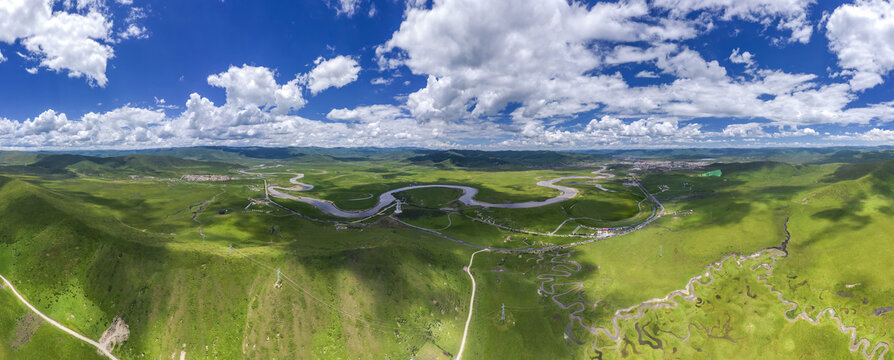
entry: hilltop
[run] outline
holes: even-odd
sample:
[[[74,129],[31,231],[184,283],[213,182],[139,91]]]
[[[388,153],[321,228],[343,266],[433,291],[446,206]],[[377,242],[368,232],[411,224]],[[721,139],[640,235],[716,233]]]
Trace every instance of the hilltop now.
[[[5,166],[0,167],[0,173],[43,175],[72,176],[79,174],[97,176],[116,176],[137,175],[160,176],[178,176],[187,172],[214,173],[225,173],[242,166],[213,161],[200,161],[167,156],[135,155],[108,157],[100,157],[72,154],[37,154],[31,163]]]

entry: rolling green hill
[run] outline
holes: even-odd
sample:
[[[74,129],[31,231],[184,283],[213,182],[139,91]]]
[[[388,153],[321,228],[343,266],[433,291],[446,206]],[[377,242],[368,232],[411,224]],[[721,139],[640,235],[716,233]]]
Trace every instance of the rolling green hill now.
[[[487,151],[465,150],[449,150],[447,151],[436,151],[408,158],[407,160],[416,164],[437,165],[448,167],[453,166],[464,168],[498,168],[502,169],[513,168],[554,168],[571,165],[575,163],[597,160],[601,158],[593,155],[544,151]]]
[[[71,176],[77,174],[83,174],[97,176],[114,176],[137,175],[160,176],[177,176],[187,173],[227,173],[234,169],[242,168],[241,166],[218,162],[211,162],[192,160],[166,156],[132,155],[113,157],[99,157],[71,154],[41,154],[36,156],[34,162],[23,165],[0,166],[0,173]]]
[[[578,197],[555,204],[528,209],[467,207],[456,200],[462,191],[444,188],[422,188],[395,194],[404,201],[402,214],[342,224],[309,220],[264,202],[263,180],[255,177],[216,182],[175,182],[129,175],[173,176],[179,173],[228,172],[238,166],[144,154],[102,158],[83,155],[40,154],[34,163],[1,168],[21,171],[0,177],[0,271],[38,308],[70,328],[96,340],[117,316],[130,325],[130,339],[113,352],[120,358],[234,358],[449,359],[456,355],[469,309],[471,282],[464,270],[477,248],[459,243],[517,249],[578,242],[599,228],[636,226],[657,209],[625,175],[631,166],[607,163],[615,178],[564,180],[560,184],[578,189]],[[637,174],[643,186],[664,205],[665,215],[637,231],[558,251],[478,253],[471,271],[478,287],[464,358],[575,359],[600,355],[604,358],[798,358],[863,358],[848,347],[849,335],[840,332],[828,309],[871,347],[891,342],[893,323],[883,311],[894,306],[894,289],[885,270],[894,254],[889,234],[894,233],[894,161],[806,164],[784,161],[720,162],[704,168]],[[344,209],[370,208],[383,191],[413,184],[463,184],[481,189],[477,199],[494,203],[541,201],[558,193],[534,183],[562,176],[590,176],[597,166],[531,170],[554,161],[573,164],[587,157],[549,152],[498,153],[403,150],[387,154],[358,151],[339,161],[332,153],[257,160],[257,164],[277,165],[264,180],[285,187],[299,171],[315,189],[291,193],[331,200]],[[0,294],[0,358],[96,358],[96,352],[45,324],[35,329],[27,327],[29,313],[6,291]],[[654,305],[708,271],[715,277],[692,286],[693,298],[674,297],[675,305]],[[280,200],[306,215],[337,221],[303,202]],[[643,310],[638,316],[614,317],[628,308]],[[614,333],[617,322],[617,338],[593,333],[598,327]],[[722,170],[722,177],[698,177],[710,170]],[[387,158],[412,153],[414,161]],[[397,220],[443,234],[415,230]],[[275,286],[277,268],[282,271],[282,286]],[[802,311],[811,321],[793,319]]]
[[[428,243],[413,235],[386,227],[351,233],[351,239],[335,240],[341,234],[330,225],[253,213],[235,219],[209,211],[197,217],[210,241],[202,246],[190,212],[178,212],[179,205],[171,204],[170,212],[186,221],[175,223],[176,235],[140,231],[118,221],[114,203],[88,207],[63,192],[0,176],[0,271],[39,309],[69,327],[96,340],[115,317],[122,317],[130,327],[130,339],[115,353],[122,358],[166,358],[185,350],[189,358],[298,358],[357,357],[374,359],[385,353],[408,357],[421,353],[442,354],[438,348],[455,349],[465,303],[466,279],[456,266],[468,256],[466,250],[448,242]],[[34,358],[43,351],[35,346],[10,349],[11,342],[0,344],[0,354],[12,354],[14,358]],[[54,350],[53,356],[82,359],[83,349],[78,342],[65,342],[71,346]],[[245,197],[225,193],[214,200],[217,207],[239,208]],[[0,324],[15,324],[24,312],[0,312]],[[288,281],[282,288],[274,288],[275,268],[281,268]],[[200,195],[220,190],[187,183]],[[235,254],[228,254],[227,243],[235,244]],[[184,197],[183,211],[191,206]],[[276,236],[266,230],[276,228]]]

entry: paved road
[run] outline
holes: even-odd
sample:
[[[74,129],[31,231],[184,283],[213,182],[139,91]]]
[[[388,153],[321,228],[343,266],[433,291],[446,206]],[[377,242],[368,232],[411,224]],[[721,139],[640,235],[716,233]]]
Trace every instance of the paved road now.
[[[48,323],[73,336],[84,342],[89,344],[97,349],[104,355],[114,360],[118,360],[116,357],[98,343],[62,325],[41,312],[33,306],[20,294],[17,291],[11,283],[4,277],[0,274],[0,278],[4,282],[18,299],[32,311],[35,313]]]

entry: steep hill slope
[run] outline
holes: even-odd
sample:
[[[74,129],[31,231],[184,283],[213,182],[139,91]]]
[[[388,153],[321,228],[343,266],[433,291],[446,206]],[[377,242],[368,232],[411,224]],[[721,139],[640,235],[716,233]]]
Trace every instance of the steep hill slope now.
[[[68,195],[8,177],[0,177],[0,271],[37,307],[57,321],[95,340],[119,316],[130,326],[130,339],[114,353],[122,359],[178,357],[182,350],[190,358],[377,358],[384,353],[407,358],[422,352],[443,353],[437,348],[455,349],[467,300],[467,278],[455,267],[468,257],[467,251],[455,245],[384,227],[351,234],[350,240],[330,226],[252,212],[236,217],[218,217],[216,212],[198,217],[209,242],[203,246],[194,223],[176,230],[179,235],[157,234],[135,230],[78,202]],[[245,202],[242,196],[223,194],[215,202],[220,206],[234,208]],[[255,242],[254,235],[272,227],[280,234],[272,244]],[[30,356],[3,343],[1,352],[24,357]],[[60,349],[59,358],[80,358],[78,351]],[[285,285],[274,289],[277,268],[282,269]],[[184,211],[175,216],[190,218],[194,214]],[[233,254],[228,253],[227,242],[236,245]],[[17,319],[0,319],[4,324]]]

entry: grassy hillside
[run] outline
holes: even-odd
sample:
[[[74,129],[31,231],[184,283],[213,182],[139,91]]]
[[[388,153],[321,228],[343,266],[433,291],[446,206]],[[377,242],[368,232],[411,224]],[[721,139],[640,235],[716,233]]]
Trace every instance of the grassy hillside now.
[[[32,153],[9,151],[0,151],[0,166],[19,165],[26,165],[34,162],[38,157],[37,153]]]
[[[221,216],[210,211],[198,217],[209,240],[203,247],[194,224],[178,226],[176,235],[142,232],[119,223],[112,215],[120,209],[84,207],[65,194],[4,177],[0,189],[0,270],[38,307],[57,320],[95,339],[119,315],[130,325],[131,339],[115,353],[124,358],[167,357],[185,350],[190,358],[280,357],[285,358],[377,358],[384,353],[408,357],[421,352],[442,353],[438,348],[455,349],[466,302],[467,280],[457,267],[470,252],[447,242],[433,242],[387,227],[352,233],[350,239],[320,242],[322,238],[337,239],[339,234],[332,226],[304,222],[292,217],[273,217],[259,212],[236,217]],[[241,206],[244,198],[235,190],[216,199],[215,205],[230,208]],[[275,268],[280,268],[289,281],[280,290],[273,287]],[[262,242],[256,241],[271,227],[276,230]],[[236,254],[228,255],[227,244],[234,243]],[[174,210],[179,204],[160,204]],[[191,218],[191,212],[176,216]]]
[[[218,162],[208,162],[165,156],[131,155],[116,157],[98,157],[70,154],[40,154],[35,157],[35,161],[24,165],[18,165],[0,166],[0,173],[17,174],[70,176],[78,175],[99,176],[116,176],[121,177],[129,175],[158,176],[173,176],[178,177],[183,174],[190,173],[208,174],[227,173],[241,166]]]
[[[412,230],[383,216],[344,228],[299,217],[280,209],[248,201],[265,197],[260,178],[198,183],[108,177],[0,176],[0,271],[45,313],[94,339],[119,315],[131,326],[131,339],[114,352],[123,359],[178,357],[182,351],[189,358],[389,358],[448,359],[455,355],[469,309],[470,281],[463,269],[475,248]],[[894,208],[894,161],[793,165],[787,162],[718,163],[706,170],[722,169],[722,177],[699,177],[706,169],[641,174],[642,184],[665,205],[666,215],[639,231],[559,252],[517,254],[486,252],[477,255],[471,271],[479,287],[464,358],[587,358],[602,353],[602,358],[781,358],[813,357],[860,358],[826,312],[816,326],[804,320],[788,321],[803,310],[812,320],[828,307],[872,345],[892,340],[890,314],[873,315],[894,299],[894,289],[887,279]],[[533,209],[485,209],[457,204],[458,190],[438,188],[420,189],[397,194],[405,203],[399,219],[477,245],[518,248],[568,243],[582,238],[547,236],[571,234],[579,225],[592,227],[633,225],[643,220],[654,209],[636,187],[624,186],[625,178],[563,181],[581,191],[578,198]],[[332,200],[343,208],[368,209],[382,191],[412,184],[464,184],[482,189],[477,198],[493,203],[540,200],[556,195],[556,191],[534,185],[537,181],[568,175],[590,175],[594,168],[509,171],[433,167],[392,160],[307,162],[291,158],[274,162],[267,182],[287,186],[295,171],[316,188],[299,194]],[[81,156],[46,158],[41,167],[83,172],[93,168],[144,172],[207,166],[207,163],[144,156],[98,159]],[[24,346],[14,348],[17,323],[27,315],[20,307],[0,314],[1,357],[31,358],[55,333],[43,325]],[[714,280],[695,285],[693,299],[675,298],[675,306],[637,305],[686,287],[691,278],[705,273],[708,265],[726,259],[722,268],[713,269]],[[749,255],[779,245],[790,235],[785,257],[726,258],[731,254]],[[81,358],[80,343],[63,340],[50,352]],[[619,326],[618,340],[592,334],[594,328],[611,328],[614,320]],[[617,311],[634,306],[643,311],[641,316],[613,319]],[[306,204],[281,201],[308,215],[326,217]],[[282,270],[282,287],[273,287],[277,269]],[[793,311],[773,292],[798,305]],[[8,293],[0,291],[0,302],[10,303]],[[483,218],[505,227],[500,229],[478,220]]]
[[[880,342],[892,343],[894,325],[888,317],[875,315],[876,310],[886,308],[894,297],[894,287],[886,278],[885,266],[894,255],[889,234],[893,231],[892,162],[854,165],[835,164],[802,166],[765,162],[761,163],[717,165],[724,171],[722,178],[699,178],[697,172],[653,174],[644,180],[646,186],[657,191],[658,185],[670,185],[670,190],[657,195],[669,211],[692,208],[693,214],[666,216],[648,228],[612,242],[599,243],[577,251],[568,258],[583,265],[583,270],[562,281],[583,281],[582,294],[593,307],[583,311],[584,325],[609,328],[615,311],[684,288],[690,278],[705,273],[706,267],[730,254],[750,255],[763,248],[779,246],[790,231],[789,254],[772,261],[766,257],[737,264],[729,259],[713,280],[696,287],[691,302],[676,296],[674,305],[647,310],[641,318],[622,320],[619,342],[600,335],[598,339],[575,323],[570,332],[587,344],[595,342],[605,358],[693,358],[708,353],[725,358],[794,358],[799,356],[846,358],[863,358],[859,353],[848,351],[850,335],[842,333],[826,311],[816,326],[804,320],[787,321],[803,311],[813,320],[825,309],[833,309],[845,326],[856,326],[858,338],[868,339],[867,354]],[[766,284],[797,306],[790,312]],[[574,291],[560,299],[572,303],[579,292]],[[556,269],[545,265],[539,273],[555,273]],[[767,284],[758,281],[758,275],[766,276]]]

